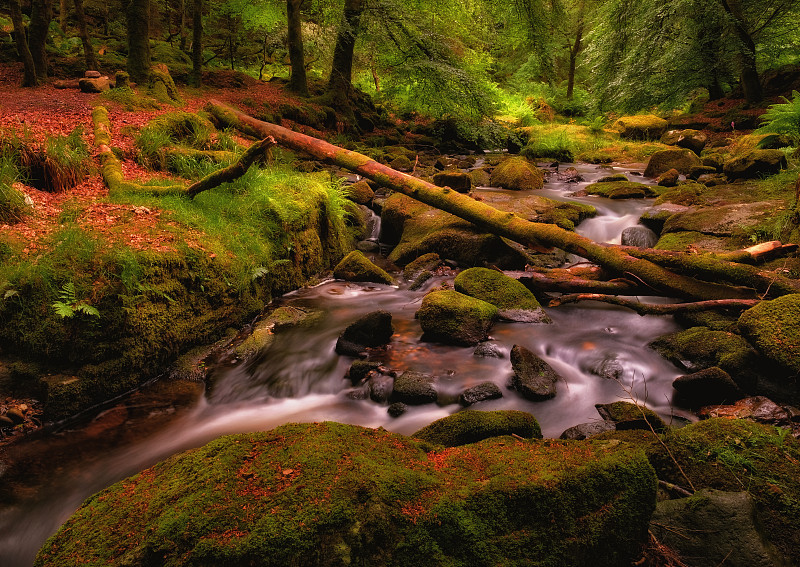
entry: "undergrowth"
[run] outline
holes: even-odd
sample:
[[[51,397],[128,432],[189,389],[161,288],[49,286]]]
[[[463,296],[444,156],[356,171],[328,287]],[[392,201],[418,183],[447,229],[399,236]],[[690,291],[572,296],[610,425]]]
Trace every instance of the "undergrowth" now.
[[[9,158],[0,153],[0,223],[5,223],[10,224],[21,221],[28,212],[30,208],[25,200],[25,196],[17,189],[12,185],[19,177],[18,170]]]

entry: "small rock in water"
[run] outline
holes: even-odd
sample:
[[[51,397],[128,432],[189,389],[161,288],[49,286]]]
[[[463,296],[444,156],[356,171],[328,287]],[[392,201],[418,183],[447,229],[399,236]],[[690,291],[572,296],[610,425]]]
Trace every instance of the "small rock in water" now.
[[[464,406],[469,406],[478,402],[488,400],[502,398],[502,392],[498,386],[493,382],[487,381],[467,389],[459,395],[459,403]]]
[[[390,416],[394,417],[398,417],[404,414],[408,410],[408,406],[405,404],[400,402],[396,402],[391,404],[388,408],[388,412]]]
[[[560,435],[560,439],[571,440],[581,440],[586,439],[603,432],[608,431],[615,430],[616,428],[613,422],[603,420],[601,421],[590,422],[576,425],[567,429]]]
[[[385,403],[391,396],[393,389],[393,384],[394,380],[391,377],[382,375],[374,375],[369,382],[369,396],[371,400],[377,403]]]
[[[483,342],[478,345],[475,349],[473,355],[477,357],[496,358],[504,358],[504,355],[501,349],[497,344],[489,342]]]
[[[367,347],[377,347],[390,342],[393,331],[391,314],[387,311],[379,310],[365,315],[347,327],[337,341],[335,349],[338,354],[353,356],[359,356]]]
[[[651,248],[657,244],[659,238],[657,234],[647,227],[638,225],[630,227],[624,229],[621,236],[621,244],[624,246],[633,246],[643,248]]]
[[[523,397],[535,401],[543,401],[555,397],[556,393],[556,386],[559,376],[552,367],[534,353],[522,346],[514,345],[511,352],[511,360],[514,373],[511,382],[512,387],[518,391]]]
[[[393,392],[391,397],[394,402],[401,402],[412,405],[418,405],[436,402],[437,398],[437,392],[434,386],[435,380],[433,376],[414,371],[406,371],[395,379]]]

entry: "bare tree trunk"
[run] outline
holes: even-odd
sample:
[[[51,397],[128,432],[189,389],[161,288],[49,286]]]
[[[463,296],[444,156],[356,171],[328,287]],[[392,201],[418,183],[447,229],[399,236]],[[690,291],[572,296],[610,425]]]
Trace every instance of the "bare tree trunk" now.
[[[302,30],[301,7],[304,0],[287,0],[288,40],[288,48],[291,67],[291,74],[290,81],[288,85],[289,89],[303,96],[309,96],[306,73],[305,64],[304,48],[302,36]]]
[[[203,8],[203,0],[194,0],[193,5],[193,25],[192,56],[192,74],[191,76],[192,84],[199,87],[202,83],[202,71],[203,59],[202,52],[203,30],[202,14]]]
[[[46,50],[46,44],[49,33],[49,27],[53,17],[53,0],[32,0],[31,5],[31,16],[28,39],[30,51],[33,59],[36,75],[40,82],[45,81],[48,76],[48,60]]]
[[[568,82],[566,96],[568,100],[572,100],[573,96],[577,58],[582,49],[582,40],[584,27],[583,20],[579,24],[577,29],[574,43],[570,46],[569,59]]]
[[[138,83],[144,83],[149,81],[151,65],[151,56],[149,40],[150,28],[150,0],[124,0],[124,4],[127,26],[128,53],[127,64],[127,70],[132,80]]]
[[[83,0],[74,0],[76,16],[78,21],[79,35],[81,39],[84,51],[85,61],[88,70],[98,70],[99,66],[91,43],[84,9]]]
[[[484,203],[449,189],[437,187],[427,182],[384,166],[361,154],[340,148],[326,142],[271,124],[257,120],[212,99],[207,107],[217,120],[228,126],[233,126],[261,138],[272,136],[280,144],[309,154],[318,159],[333,163],[373,180],[383,186],[402,193],[424,203],[452,214],[472,223],[481,229],[527,246],[552,246],[588,259],[621,276],[630,276],[653,290],[653,294],[697,300],[716,299],[755,299],[756,295],[753,289],[729,286],[696,279],[664,268],[646,259],[637,258],[618,247],[600,244],[582,236],[550,224],[531,222],[510,213],[500,211]],[[774,281],[793,288],[800,292],[800,282],[788,280],[775,274]],[[769,292],[773,295],[783,295],[775,285]],[[691,261],[687,261],[688,269],[689,274],[692,269]]]
[[[328,93],[333,96],[334,101],[346,104],[352,88],[352,72],[355,42],[360,26],[360,22],[364,7],[364,0],[346,0],[342,19],[335,44],[332,64],[327,87]]]
[[[38,81],[35,69],[34,61],[28,44],[19,0],[9,0],[10,13],[13,25],[15,41],[19,55],[23,62],[24,73],[22,86],[27,87],[33,87],[38,86]]]

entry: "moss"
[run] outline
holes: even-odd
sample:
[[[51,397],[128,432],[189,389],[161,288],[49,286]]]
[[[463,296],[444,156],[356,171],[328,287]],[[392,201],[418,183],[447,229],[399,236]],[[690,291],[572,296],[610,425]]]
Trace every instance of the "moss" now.
[[[651,155],[644,173],[646,177],[654,178],[669,170],[674,168],[684,175],[688,175],[692,169],[701,165],[701,162],[695,153],[688,149],[682,148],[669,148],[671,149],[659,150]]]
[[[660,193],[655,202],[656,205],[667,203],[672,203],[685,206],[702,205],[706,204],[707,200],[704,194],[706,187],[702,184],[691,182],[693,183],[683,183]]]
[[[593,195],[598,195],[613,199],[642,198],[654,196],[652,187],[641,183],[626,181],[608,181],[590,184],[585,189],[588,194]]]
[[[634,140],[658,140],[664,133],[669,123],[665,120],[653,115],[637,115],[635,116],[627,116],[619,118],[614,124],[614,128],[619,132],[621,137]]]
[[[715,251],[730,250],[738,247],[731,243],[731,238],[716,237],[693,231],[679,231],[661,235],[654,249],[665,250],[684,251],[690,249],[698,249]]]
[[[333,271],[334,277],[347,281],[362,282],[369,282],[387,284],[391,285],[394,281],[393,277],[384,270],[373,263],[361,252],[356,250],[351,252],[346,256],[335,266]]]
[[[501,162],[492,172],[490,178],[490,184],[495,187],[499,187],[517,190],[525,190],[540,189],[543,187],[544,177],[542,172],[532,163],[522,157],[512,157]]]
[[[456,291],[482,300],[492,304],[501,309],[537,309],[541,307],[533,294],[520,282],[496,270],[476,267],[463,271],[455,278],[454,285]]]
[[[331,423],[286,425],[272,431],[224,437],[198,449],[173,457],[90,498],[42,548],[34,565],[121,564],[156,565],[304,565],[459,566],[520,565],[627,566],[646,536],[649,516],[654,508],[656,478],[643,453],[624,444],[592,441],[525,441],[505,437],[426,453],[418,441],[385,431]]]
[[[498,309],[489,303],[468,296],[452,290],[441,290],[429,293],[424,298],[421,306],[416,315],[419,320],[426,339],[451,344],[473,345],[485,340],[488,332],[498,314]]]
[[[617,429],[653,429],[657,432],[661,432],[665,429],[666,425],[660,417],[653,411],[641,405],[623,401],[613,402],[613,403],[598,405],[598,410],[603,417],[609,421],[613,421],[616,425]]]
[[[643,431],[608,432],[597,435],[599,439],[618,439],[641,447],[656,470],[659,478],[688,488],[686,479],[677,467],[679,463],[695,489],[710,488],[729,491],[747,490],[756,500],[766,533],[771,542],[788,557],[800,557],[800,533],[796,528],[795,519],[800,516],[800,443],[781,429],[748,421],[722,418],[715,418],[696,423],[680,429],[668,429],[660,438],[670,448],[671,456],[652,433]]]
[[[796,373],[800,373],[800,294],[791,294],[769,301],[764,301],[743,313],[739,319],[738,326],[745,336],[766,356]]]
[[[737,384],[745,390],[751,390],[755,383],[758,369],[761,361],[756,352],[740,335],[724,331],[715,331],[702,327],[694,327],[689,329],[661,337],[650,344],[660,354],[674,363],[692,371],[717,366],[728,372]]]
[[[509,435],[516,435],[526,438],[542,438],[541,429],[534,416],[528,413],[514,410],[494,411],[485,411],[465,410],[437,420],[416,432],[411,436],[430,443],[447,447],[451,447],[474,443],[488,438]]]

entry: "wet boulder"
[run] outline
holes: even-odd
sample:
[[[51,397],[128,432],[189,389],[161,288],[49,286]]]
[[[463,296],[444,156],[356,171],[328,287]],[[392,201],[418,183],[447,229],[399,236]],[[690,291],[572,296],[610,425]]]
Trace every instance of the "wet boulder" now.
[[[491,358],[496,358],[500,359],[504,357],[503,351],[497,344],[489,342],[483,342],[476,346],[472,356],[478,357]]]
[[[347,372],[345,377],[349,379],[354,386],[361,384],[377,372],[381,365],[380,362],[363,360],[354,360]]]
[[[86,93],[101,93],[111,89],[111,85],[109,77],[105,76],[92,78],[86,77],[79,79],[78,83],[80,91]]]
[[[491,186],[515,190],[523,190],[542,189],[544,181],[544,175],[535,165],[523,157],[511,157],[500,163],[492,172],[490,178],[490,182]]]
[[[730,180],[745,178],[754,178],[772,175],[787,167],[787,162],[785,154],[779,150],[753,150],[742,156],[737,156],[725,161],[723,168],[723,172]]]
[[[403,403],[409,405],[419,405],[436,402],[438,395],[435,385],[435,379],[433,376],[410,370],[406,371],[395,379],[391,396],[391,401]]]
[[[652,230],[645,226],[638,225],[636,226],[628,227],[624,229],[621,235],[621,244],[624,246],[633,246],[643,248],[651,248],[655,246],[658,241],[658,235]]]
[[[367,205],[372,202],[374,196],[374,192],[372,188],[366,180],[359,180],[346,188],[346,194],[349,199],[358,204],[363,205]]]
[[[368,384],[369,398],[376,403],[385,403],[392,397],[394,380],[392,377],[380,374],[376,374],[371,376]]]
[[[468,193],[472,187],[472,180],[469,174],[458,171],[447,170],[433,175],[433,180],[434,184],[440,187],[448,187],[460,193]]]
[[[556,371],[546,362],[528,349],[519,345],[514,345],[510,355],[513,373],[511,380],[511,386],[525,398],[534,401],[542,401],[556,397],[556,384],[560,377]]]
[[[464,406],[469,406],[479,402],[503,397],[502,391],[500,389],[494,382],[486,381],[471,387],[463,391],[459,397],[459,403]]]
[[[560,435],[559,439],[576,440],[583,440],[607,431],[612,431],[616,429],[615,424],[612,422],[604,420],[599,420],[597,421],[589,422],[573,426],[567,429]]]
[[[532,292],[517,280],[506,275],[499,271],[486,268],[474,267],[461,272],[454,280],[454,289],[459,292],[490,303],[499,309],[498,316],[509,321],[539,323],[551,323],[550,319],[539,304]]]
[[[41,549],[34,565],[70,567],[80,564],[189,565],[331,566],[472,565],[518,564],[621,567],[630,565],[647,539],[649,518],[655,506],[657,479],[644,453],[626,444],[591,440],[579,442],[491,438],[446,450],[388,431],[327,422],[284,425],[271,431],[226,436],[166,460],[91,497]]]
[[[676,186],[679,180],[680,174],[677,169],[672,168],[663,173],[658,176],[656,180],[658,185],[662,187],[672,187]]]
[[[514,410],[492,411],[486,411],[464,410],[438,420],[414,433],[412,437],[434,444],[452,447],[470,444],[490,438],[511,435],[532,439],[541,439],[542,435],[540,427],[534,416],[528,413]]]
[[[636,140],[657,140],[665,133],[669,123],[665,120],[653,115],[638,115],[636,116],[626,116],[618,119],[613,126],[619,133],[622,138]]]
[[[722,564],[732,567],[779,567],[788,564],[786,559],[769,541],[763,529],[758,508],[752,496],[746,492],[728,492],[710,489],[697,490],[691,497],[659,502],[651,520],[651,531],[656,539],[673,550],[682,558],[692,558],[691,564],[700,567],[715,567]]]
[[[744,394],[728,373],[717,367],[711,367],[694,373],[680,376],[673,381],[673,387],[684,400],[691,406],[696,407],[713,404],[720,404],[732,402],[742,398]]]
[[[780,205],[775,201],[761,201],[755,202],[692,208],[684,212],[673,215],[665,222],[662,233],[681,232],[697,232],[711,236],[728,237],[740,234],[750,228],[754,228],[774,218],[775,209]],[[680,185],[687,193],[691,190],[688,186]],[[703,200],[702,193],[698,198]],[[698,191],[703,193],[704,187]]]
[[[663,336],[651,342],[649,346],[678,366],[692,372],[715,366],[727,372],[740,388],[746,391],[751,390],[757,381],[758,370],[764,363],[750,344],[742,336],[726,331],[717,331],[702,327],[693,327],[685,330]]]
[[[784,367],[796,373],[800,373],[800,294],[789,294],[770,301],[763,301],[743,313],[738,320],[738,327],[745,337],[764,355]]]
[[[699,155],[706,145],[707,141],[707,135],[702,131],[691,129],[683,130],[671,130],[665,133],[661,138],[661,142],[667,145],[682,147],[690,150]]]
[[[338,354],[353,356],[358,356],[367,348],[372,348],[384,345],[390,342],[393,331],[391,314],[386,311],[379,310],[367,314],[350,324],[338,338],[335,349]]]
[[[657,432],[661,432],[666,428],[666,424],[656,413],[642,405],[623,401],[620,401],[607,404],[596,404],[595,407],[603,420],[613,423],[617,430],[643,429],[648,430],[652,429]]]
[[[701,166],[701,161],[695,153],[690,150],[683,148],[672,148],[663,150],[657,151],[650,156],[644,174],[647,177],[655,178],[671,169],[675,169],[679,172],[685,175],[689,173],[693,167]]]
[[[718,418],[747,420],[762,424],[787,428],[795,432],[795,437],[800,437],[800,423],[796,423],[800,417],[800,410],[792,406],[779,404],[764,396],[754,396],[741,399],[732,404],[724,405],[711,405],[701,408],[698,412],[698,416],[702,419]]]
[[[689,210],[688,206],[672,203],[662,203],[645,209],[639,219],[641,223],[657,233],[661,233],[665,223],[668,218],[677,213],[685,212]]]
[[[590,195],[597,195],[612,199],[619,199],[642,198],[655,196],[651,186],[641,183],[629,181],[610,181],[606,182],[599,182],[588,185],[585,189],[585,192]]]
[[[484,301],[463,294],[453,290],[439,290],[427,294],[424,298],[421,306],[416,314],[423,331],[423,340],[465,346],[475,345],[487,339],[489,331],[498,315],[498,309],[493,305]]]
[[[390,274],[372,262],[359,250],[356,250],[351,252],[340,261],[333,269],[333,274],[335,278],[353,282],[368,282],[386,284],[390,285],[395,282]]]
[[[625,174],[619,173],[609,175],[599,178],[595,183],[603,183],[619,181],[630,181]]]

